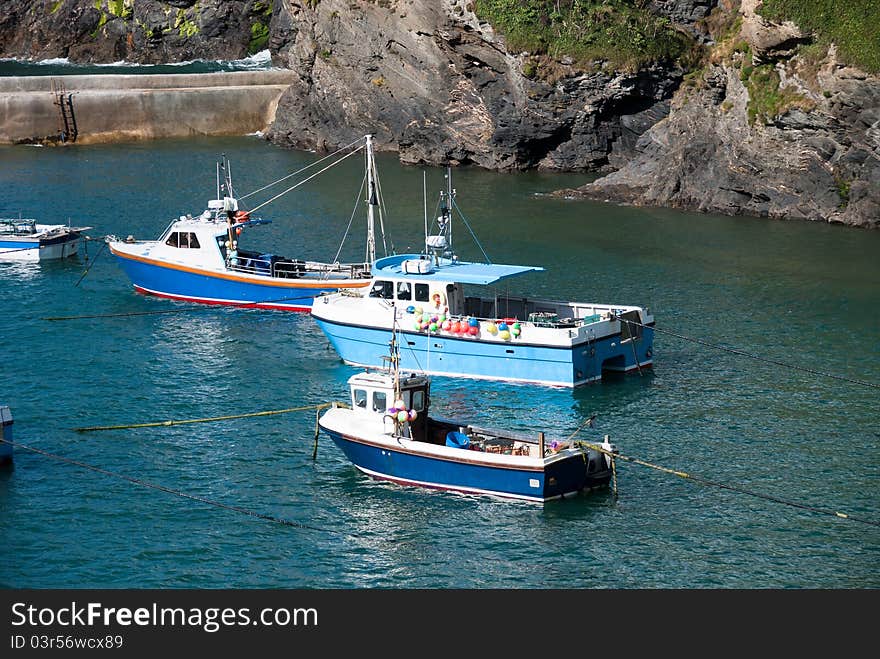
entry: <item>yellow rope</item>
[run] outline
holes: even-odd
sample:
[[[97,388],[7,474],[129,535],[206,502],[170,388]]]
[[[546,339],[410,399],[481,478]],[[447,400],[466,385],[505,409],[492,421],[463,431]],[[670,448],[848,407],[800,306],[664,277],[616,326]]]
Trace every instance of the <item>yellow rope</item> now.
[[[233,415],[204,418],[180,420],[171,420],[134,424],[107,426],[83,427],[74,429],[78,432],[83,432],[139,428],[154,427],[160,427],[227,420],[241,418],[264,416],[315,409],[316,411],[324,408],[331,407],[334,403],[322,403],[320,404],[300,407]]]
[[[781,504],[822,514],[831,514],[843,519],[846,519],[875,526],[880,526],[880,522],[852,516],[838,511],[833,511],[793,501],[783,499],[737,486],[716,482],[708,479],[658,465],[629,456],[607,450],[602,446],[579,440],[572,443],[576,446],[583,448],[589,448],[611,457],[613,474],[615,481],[615,492],[616,490],[616,470],[614,470],[614,459],[617,458],[689,480],[704,485],[732,491]]]

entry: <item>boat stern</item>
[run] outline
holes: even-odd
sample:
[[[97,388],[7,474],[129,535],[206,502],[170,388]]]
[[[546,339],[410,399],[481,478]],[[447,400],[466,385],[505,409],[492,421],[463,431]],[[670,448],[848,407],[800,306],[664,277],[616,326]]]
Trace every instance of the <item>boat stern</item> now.
[[[13,417],[9,406],[5,405],[0,405],[0,437],[2,437],[2,441],[0,441],[0,466],[11,464],[13,459],[13,432],[12,428],[13,424]]]

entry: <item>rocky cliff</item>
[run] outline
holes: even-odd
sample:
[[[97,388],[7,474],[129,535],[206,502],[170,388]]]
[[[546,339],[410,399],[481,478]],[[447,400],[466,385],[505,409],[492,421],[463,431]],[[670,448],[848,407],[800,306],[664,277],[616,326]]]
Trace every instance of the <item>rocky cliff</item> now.
[[[635,157],[617,171],[579,189],[559,193],[638,205],[657,205],[731,214],[746,214],[785,219],[797,218],[875,228],[880,227],[880,79],[839,62],[835,48],[814,43],[812,36],[792,23],[774,23],[756,14],[757,0],[743,0],[738,10],[740,17],[726,40],[718,44],[709,63],[673,98],[671,114],[638,138]]]
[[[20,0],[6,0],[0,19],[0,56],[37,59],[65,57],[78,62],[131,62],[150,63],[199,59],[237,59],[259,47],[269,47],[275,63],[295,71],[298,78],[281,100],[269,138],[278,145],[329,149],[369,132],[376,135],[379,148],[398,150],[404,163],[473,163],[492,169],[544,168],[601,170],[620,166],[631,156],[637,137],[667,113],[669,101],[684,72],[675,65],[656,65],[629,72],[610,71],[600,66],[588,73],[568,59],[535,58],[526,53],[510,53],[489,24],[478,20],[469,0],[275,0],[265,3],[254,0],[58,0],[36,3]],[[655,10],[673,15],[690,30],[715,0],[654,0]]]
[[[569,57],[510,51],[505,38],[476,16],[472,0],[45,0],[5,0],[0,11],[0,57],[31,58],[67,57],[75,62],[167,62],[197,59],[237,59],[267,47],[275,64],[292,70],[295,80],[280,100],[269,138],[278,145],[327,150],[372,132],[380,149],[397,150],[405,163],[471,163],[494,169],[537,168],[613,172],[593,184],[564,194],[631,203],[878,226],[879,79],[839,62],[833,47],[819,53],[811,35],[793,24],[773,23],[757,14],[758,0],[710,0],[644,0],[636,4],[665,17],[713,54],[691,74],[671,62],[615,70],[600,60],[586,67]],[[735,28],[722,35],[717,25],[733,13],[741,16]]]
[[[196,60],[232,60],[242,58],[262,47],[268,38],[268,27],[272,14],[272,0],[91,0],[4,0],[0,9],[0,57],[39,60],[64,57],[75,63],[109,63],[121,61],[150,64]]]
[[[269,46],[280,62],[298,73],[299,79],[282,99],[270,138],[277,143],[306,147],[332,148],[367,132],[375,133],[379,146],[398,150],[404,163],[472,163],[491,169],[545,168],[554,169],[595,169],[623,163],[631,154],[636,137],[668,112],[668,101],[684,74],[676,67],[658,65],[630,73],[579,70],[568,61],[538,63],[525,54],[509,53],[490,25],[477,19],[470,3],[463,0],[360,2],[338,0],[304,3],[283,0],[273,25]],[[539,66],[544,66],[547,74],[535,75]]]

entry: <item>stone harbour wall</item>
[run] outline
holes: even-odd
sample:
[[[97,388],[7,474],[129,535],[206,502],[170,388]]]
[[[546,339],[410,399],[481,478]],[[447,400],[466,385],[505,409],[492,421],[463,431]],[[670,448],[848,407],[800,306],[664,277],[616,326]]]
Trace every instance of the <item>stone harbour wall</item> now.
[[[200,135],[240,135],[266,130],[274,120],[279,98],[292,82],[293,74],[287,70],[200,74],[142,75],[87,75],[11,77],[0,78],[0,143],[59,143],[64,125],[58,101],[60,89],[70,102],[68,117],[76,122],[76,143],[94,143]],[[63,136],[69,141],[70,134]]]

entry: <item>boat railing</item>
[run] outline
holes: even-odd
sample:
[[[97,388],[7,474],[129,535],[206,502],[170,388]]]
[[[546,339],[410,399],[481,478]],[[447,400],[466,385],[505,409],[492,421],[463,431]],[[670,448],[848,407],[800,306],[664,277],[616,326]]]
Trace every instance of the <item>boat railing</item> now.
[[[306,271],[312,274],[328,277],[333,276],[341,276],[352,279],[369,277],[371,272],[371,268],[370,264],[366,262],[360,263],[330,263],[307,261],[305,263]]]
[[[9,235],[28,235],[36,233],[36,220],[27,218],[0,218],[0,232]]]
[[[366,263],[326,263],[283,258],[266,254],[255,256],[244,253],[240,253],[229,265],[229,269],[238,272],[266,276],[274,278],[300,278],[306,276],[321,278],[346,278],[353,279],[369,277],[370,265]]]

